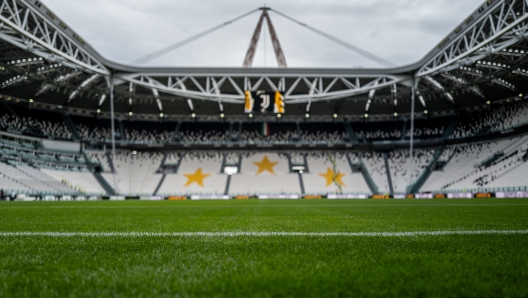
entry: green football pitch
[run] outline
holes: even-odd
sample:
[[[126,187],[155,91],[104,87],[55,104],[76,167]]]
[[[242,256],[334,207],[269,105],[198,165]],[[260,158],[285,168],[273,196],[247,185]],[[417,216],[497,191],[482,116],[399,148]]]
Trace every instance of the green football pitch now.
[[[178,201],[150,202],[136,201],[114,202],[0,202],[0,297],[123,297],[194,296],[205,297],[354,297],[359,296],[528,297],[528,200],[470,200],[378,200],[351,201],[315,200]]]

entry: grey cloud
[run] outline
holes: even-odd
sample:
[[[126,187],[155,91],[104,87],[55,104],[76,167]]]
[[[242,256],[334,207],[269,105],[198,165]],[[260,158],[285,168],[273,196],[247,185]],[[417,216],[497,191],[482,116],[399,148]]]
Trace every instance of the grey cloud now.
[[[309,0],[265,0],[269,6],[395,63],[400,65],[415,62],[420,59],[482,3],[482,0]],[[260,1],[224,0],[179,1],[165,0],[41,0],[102,54],[111,59],[126,63],[263,5]],[[213,34],[151,62],[152,65],[180,66],[240,66],[258,18],[258,12]],[[277,15],[271,14],[290,66],[305,67],[376,67],[377,65]],[[264,45],[260,42],[254,65],[263,66],[265,56],[267,67],[276,65],[268,35],[267,52],[263,53]]]

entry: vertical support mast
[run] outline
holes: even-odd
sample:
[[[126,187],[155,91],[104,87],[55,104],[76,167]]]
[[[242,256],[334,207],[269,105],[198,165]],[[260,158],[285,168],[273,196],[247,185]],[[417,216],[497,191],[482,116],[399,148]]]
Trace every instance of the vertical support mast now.
[[[251,40],[246,56],[243,63],[243,67],[247,68],[251,67],[254,59],[254,57],[258,43],[262,29],[263,20],[266,19],[272,42],[278,65],[281,68],[286,68],[287,66],[286,60],[279,41],[277,35],[267,11],[271,8],[263,7],[259,9],[263,11],[260,17]]]
[[[417,83],[415,75],[413,73],[411,92],[412,92],[411,97],[411,110],[410,143],[410,150],[409,154],[410,154],[409,176],[407,192],[410,192],[412,189],[412,177],[414,170],[414,161],[413,156],[414,152],[414,134],[415,102],[417,86]]]
[[[263,15],[265,15],[267,22],[268,27],[274,50],[278,65],[281,68],[287,68],[287,65],[285,56],[283,52],[275,30],[270,18],[267,12],[267,10],[264,10]]]
[[[108,80],[110,96],[111,119],[111,129],[112,157],[112,162],[115,163],[116,159],[115,133],[115,121],[114,100],[114,80],[113,73],[111,73]],[[113,180],[114,182],[113,187],[117,195],[118,193],[119,195],[119,190],[117,186],[116,176],[116,172],[114,168],[113,175]]]
[[[249,46],[246,56],[244,60],[243,67],[247,68],[251,67],[252,63],[253,63],[254,57],[261,32],[264,15],[265,14],[262,14],[259,19],[258,23],[256,27]]]

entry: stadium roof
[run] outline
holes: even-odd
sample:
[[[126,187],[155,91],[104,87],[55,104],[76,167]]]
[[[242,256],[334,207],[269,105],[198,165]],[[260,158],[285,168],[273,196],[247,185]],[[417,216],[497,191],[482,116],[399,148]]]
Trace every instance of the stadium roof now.
[[[120,114],[179,115],[243,115],[244,89],[280,89],[285,93],[287,114],[302,117],[307,113],[331,117],[335,114],[346,116],[409,114],[410,109],[413,77],[417,85],[416,110],[420,113],[452,113],[458,110],[480,108],[499,100],[519,98],[528,91],[528,46],[526,40],[528,33],[528,0],[489,0],[479,7],[419,62],[401,67],[369,69],[347,68],[211,68],[145,67],[121,64],[105,59],[79,35],[39,1],[29,0],[0,0],[0,93],[4,100],[20,101],[51,108],[60,107],[75,113],[94,113],[98,110],[106,111],[110,110],[109,81],[115,85],[115,111]]]

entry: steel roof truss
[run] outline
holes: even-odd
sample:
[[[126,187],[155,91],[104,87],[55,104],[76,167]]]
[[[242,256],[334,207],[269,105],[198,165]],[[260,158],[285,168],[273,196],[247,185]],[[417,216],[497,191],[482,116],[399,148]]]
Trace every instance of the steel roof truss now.
[[[474,23],[459,34],[454,40],[448,41],[441,51],[437,54],[418,71],[418,77],[421,77],[437,73],[440,71],[447,71],[458,68],[462,65],[470,65],[481,59],[498,52],[516,43],[522,39],[528,37],[527,28],[528,30],[528,0],[512,0],[504,1],[498,1],[494,8],[487,14],[482,16],[480,20]]]
[[[2,36],[3,39],[28,51],[48,59],[54,57],[64,63],[67,61],[74,65],[96,73],[105,74],[109,73],[106,67],[100,62],[89,54],[83,47],[84,42],[79,36],[80,41],[66,34],[63,28],[54,23],[49,19],[42,16],[41,12],[24,0],[0,0],[0,22],[3,23],[3,27],[8,27],[13,30],[9,33],[3,30],[3,34],[8,34],[8,36]]]
[[[325,82],[322,77],[314,77],[312,82],[306,77],[302,76],[297,78],[291,86],[286,86],[285,77],[276,77],[280,85],[276,85],[273,78],[268,76],[242,77],[224,76],[219,80],[209,76],[187,76],[183,79],[192,81],[198,90],[191,90],[187,89],[180,78],[171,79],[167,76],[163,77],[158,76],[138,75],[125,75],[118,78],[149,89],[155,88],[161,92],[177,95],[186,98],[214,101],[218,101],[220,99],[225,102],[241,103],[244,99],[243,89],[237,84],[237,80],[241,80],[253,91],[258,90],[262,85],[264,81],[274,90],[286,90],[285,95],[287,102],[291,102],[302,103],[344,98],[363,93],[369,93],[370,91],[392,86],[409,79],[405,76],[370,76],[372,77],[360,76],[363,81],[363,85],[359,88],[360,78],[337,76],[330,79]],[[230,94],[226,93],[222,88],[227,80],[234,87],[235,92]],[[209,81],[209,88],[204,88],[200,82]],[[300,88],[299,84],[302,80],[308,88]],[[250,86],[250,80],[256,80],[256,83]],[[340,80],[344,85],[336,85]],[[350,83],[351,80],[356,82],[356,84]]]

